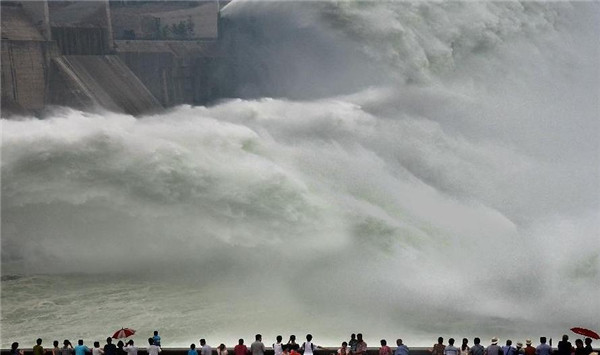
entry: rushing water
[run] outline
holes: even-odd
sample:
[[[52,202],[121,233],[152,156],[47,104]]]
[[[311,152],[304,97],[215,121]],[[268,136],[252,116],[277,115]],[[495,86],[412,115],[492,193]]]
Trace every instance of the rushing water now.
[[[229,46],[236,55],[237,98],[209,107],[179,107],[162,114],[138,119],[120,114],[59,109],[46,119],[2,120],[2,348],[16,340],[28,347],[40,335],[48,347],[53,339],[101,340],[124,325],[138,330],[138,344],[159,328],[165,346],[186,346],[204,336],[213,345],[263,333],[267,345],[277,335],[314,333],[316,343],[335,346],[353,332],[363,332],[369,346],[401,336],[409,345],[429,345],[439,336],[525,339],[544,335],[557,338],[573,326],[600,327],[600,228],[599,65],[599,3],[469,2],[308,2],[232,2],[223,10]]]

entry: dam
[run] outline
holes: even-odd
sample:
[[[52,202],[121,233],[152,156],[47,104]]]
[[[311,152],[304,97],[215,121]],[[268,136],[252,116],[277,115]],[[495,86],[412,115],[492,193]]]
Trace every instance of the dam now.
[[[14,115],[39,115],[49,106],[66,106],[82,109],[100,108],[135,115],[153,112],[180,104],[204,104],[223,95],[223,76],[219,74],[226,71],[224,56],[220,47],[219,32],[219,10],[227,2],[209,1],[88,1],[76,2],[44,1],[2,1],[2,76],[2,118]]]

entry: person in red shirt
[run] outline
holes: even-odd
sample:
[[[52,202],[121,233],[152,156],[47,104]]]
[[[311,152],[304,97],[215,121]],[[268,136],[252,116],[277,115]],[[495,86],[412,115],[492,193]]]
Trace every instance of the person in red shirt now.
[[[527,355],[535,355],[536,351],[535,347],[532,346],[532,341],[531,339],[527,339],[526,342],[526,347],[524,350],[524,354]]]
[[[248,346],[244,345],[244,341],[243,339],[239,339],[239,343],[234,348],[234,355],[248,355],[249,352],[247,347]]]
[[[379,350],[379,355],[392,355],[391,347],[387,346],[387,343],[385,339],[382,339],[380,342],[381,346]]]

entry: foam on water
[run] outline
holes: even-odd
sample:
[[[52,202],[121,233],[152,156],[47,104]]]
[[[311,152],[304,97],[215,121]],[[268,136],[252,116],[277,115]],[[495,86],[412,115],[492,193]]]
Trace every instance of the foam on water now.
[[[2,347],[16,341],[27,344],[37,337],[100,340],[123,325],[137,328],[139,344],[155,329],[160,329],[166,346],[185,346],[201,337],[230,345],[259,331],[269,340],[279,333],[315,333],[319,344],[335,345],[353,332],[364,332],[369,345],[400,335],[413,345],[427,345],[438,336],[558,337],[573,325],[598,326],[599,300],[589,296],[600,291],[598,103],[598,3],[426,3],[293,3],[233,2],[224,9],[224,17],[236,25],[237,73],[240,98],[209,107],[179,107],[163,114],[138,119],[114,113],[86,113],[62,108],[45,120],[2,121],[2,272],[4,276],[2,283]]]

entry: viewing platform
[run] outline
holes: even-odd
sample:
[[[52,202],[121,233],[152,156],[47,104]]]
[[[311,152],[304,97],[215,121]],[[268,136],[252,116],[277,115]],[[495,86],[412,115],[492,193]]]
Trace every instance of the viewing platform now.
[[[160,354],[163,355],[187,355],[189,348],[163,348]],[[407,345],[409,347],[411,355],[431,355],[430,348],[428,347],[411,347]],[[314,355],[326,355],[337,354],[337,349],[340,347],[326,347],[323,349],[316,349],[313,351]],[[369,347],[366,355],[379,355],[379,348]],[[139,347],[138,355],[148,355],[146,348],[146,344]],[[24,351],[25,355],[33,355],[32,348],[20,348]],[[9,349],[1,349],[0,355],[10,355]],[[273,349],[267,348],[264,355],[274,355]],[[218,344],[212,345],[213,349],[212,355],[217,355],[217,352],[215,348]],[[227,347],[228,354],[233,355],[233,348]],[[594,347],[594,352],[598,353],[600,349]],[[395,350],[396,346],[390,346],[393,352]],[[197,346],[198,354],[200,350]],[[557,349],[554,349],[554,353],[556,353]],[[392,343],[396,343],[394,339]],[[249,347],[250,344],[245,344]]]

